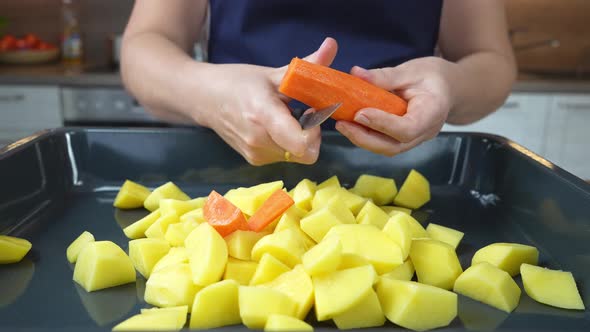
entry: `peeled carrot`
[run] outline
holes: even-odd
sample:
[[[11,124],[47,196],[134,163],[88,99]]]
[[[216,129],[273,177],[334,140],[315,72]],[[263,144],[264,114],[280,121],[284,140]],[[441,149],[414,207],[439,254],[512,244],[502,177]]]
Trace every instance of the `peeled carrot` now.
[[[249,230],[247,222],[241,210],[217,192],[213,190],[208,197],[203,209],[203,215],[205,219],[212,227],[216,229],[219,234],[224,237],[232,233],[237,230]]]
[[[360,109],[368,107],[375,108],[397,115],[405,115],[407,108],[407,102],[398,96],[384,89],[380,88],[352,75],[324,66],[319,65],[297,58],[293,58],[280,85],[279,90],[283,94],[306,104],[316,109],[324,108],[339,102],[343,103],[332,116],[335,120],[353,121],[355,113]]]
[[[280,189],[275,191],[249,219],[248,224],[250,229],[257,232],[261,231],[268,225],[278,218],[282,214],[290,208],[294,204],[293,200],[284,190]]]

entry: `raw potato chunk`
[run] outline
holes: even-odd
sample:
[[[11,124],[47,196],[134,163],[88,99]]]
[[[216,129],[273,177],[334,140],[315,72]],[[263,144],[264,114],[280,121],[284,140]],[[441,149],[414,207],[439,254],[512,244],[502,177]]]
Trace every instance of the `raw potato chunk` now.
[[[144,201],[144,206],[148,211],[153,211],[159,208],[160,200],[167,198],[186,201],[190,200],[190,197],[186,194],[172,182],[167,182],[154,190]]]
[[[400,326],[417,331],[423,331],[449,325],[457,314],[457,296],[455,293],[432,286],[410,281],[397,280],[385,278],[381,278],[377,286],[377,292],[384,314],[390,321]]]
[[[190,326],[191,329],[209,329],[238,324],[241,323],[238,296],[238,283],[232,280],[225,280],[210,285],[202,289],[195,297],[191,315]]]
[[[343,203],[337,200],[331,200],[326,206],[312,211],[305,217],[301,219],[300,224],[301,229],[311,238],[315,241],[319,243],[330,229],[336,225],[345,224],[350,224],[355,223],[353,214],[345,207]]]
[[[394,200],[393,204],[412,209],[418,209],[429,201],[430,201],[430,186],[428,180],[421,174],[415,170],[411,170],[406,179],[399,190],[399,191]]]
[[[186,246],[189,257],[190,268],[192,276],[192,280],[196,285],[205,286],[219,281],[223,275],[228,258],[228,252],[226,243],[219,233],[211,226],[207,223],[202,223],[186,238]]]
[[[203,214],[203,208],[199,208],[185,213],[180,216],[180,222],[186,222],[190,220],[198,224],[202,223],[206,221]]]
[[[159,270],[168,266],[177,265],[185,263],[188,263],[188,253],[184,247],[172,247],[167,254],[160,259],[155,265],[152,270],[152,274],[153,273]]]
[[[4,235],[0,235],[0,264],[5,264],[16,263],[22,260],[26,254],[31,250],[32,244],[28,240],[20,238]]]
[[[266,324],[268,317],[273,314],[280,314],[294,317],[297,309],[296,303],[288,296],[281,292],[271,288],[251,286],[240,286],[238,296],[240,316],[244,325],[251,329],[262,329]]]
[[[176,223],[170,224],[167,229],[164,237],[167,242],[172,246],[178,247],[183,246],[187,236],[200,224],[191,219],[183,221]]]
[[[251,260],[251,255],[252,249],[257,242],[264,236],[269,234],[263,232],[245,231],[241,230],[237,230],[230,234],[224,238],[227,244],[229,256],[242,260]]]
[[[413,218],[401,213],[389,218],[386,224],[383,228],[383,232],[391,238],[394,242],[398,244],[401,250],[403,259],[406,260],[409,254],[414,233],[407,218]]]
[[[88,292],[135,282],[136,278],[136,273],[132,261],[122,249],[114,243],[110,241],[99,241],[88,243],[80,253],[74,271],[73,280],[82,286]]]
[[[538,258],[539,254],[537,248],[531,246],[514,243],[494,243],[480,249],[474,254],[472,261],[472,265],[482,262],[487,262],[507,272],[512,276],[518,275],[520,270],[520,265],[524,263],[534,265],[538,265]]]
[[[571,309],[584,310],[585,307],[578,290],[573,275],[569,272],[548,269],[524,263],[520,267],[520,271],[525,291],[531,298],[541,303],[565,309]]]
[[[296,304],[296,308],[295,317],[301,319],[305,319],[313,304],[314,298],[314,288],[310,276],[306,273],[301,265],[297,265],[293,270],[283,273],[272,281],[261,286],[274,289],[283,293],[292,299]]]
[[[196,286],[191,280],[191,274],[188,264],[179,264],[166,267],[154,272],[147,281],[144,298],[147,303],[160,307],[173,307],[186,305],[191,308],[196,294],[200,287]]]
[[[302,320],[292,317],[284,315],[277,314],[273,314],[268,317],[264,330],[265,331],[278,331],[276,332],[285,331],[302,331],[300,332],[309,331],[313,331],[313,327]]]
[[[381,209],[385,212],[387,213],[391,216],[398,213],[399,212],[405,213],[409,215],[413,214],[412,213],[412,210],[407,208],[395,206],[381,206]]]
[[[158,309],[157,311],[139,314],[135,315],[120,323],[113,328],[113,331],[178,331],[182,329],[186,322],[187,315],[176,311]]]
[[[319,190],[330,187],[336,187],[340,188],[341,186],[340,182],[337,176],[335,175],[318,184],[316,190]]]
[[[404,213],[397,212],[397,213],[390,214],[391,218],[395,217],[398,220],[404,219],[408,224],[412,235],[412,239],[429,238],[429,236],[426,230],[415,218],[408,214]]]
[[[341,263],[342,253],[342,246],[339,239],[335,237],[333,237],[320,242],[319,244],[312,248],[304,254],[302,260],[304,269],[309,275],[314,276],[335,271]]]
[[[293,229],[287,229],[282,231],[265,236],[256,243],[252,250],[251,256],[253,261],[259,261],[264,253],[268,253],[275,257],[288,266],[291,267],[301,263],[301,257],[305,251],[303,244]]]
[[[269,197],[276,191],[282,189],[284,185],[283,181],[275,181],[273,182],[265,183],[246,188],[242,187],[228,191],[224,196],[227,199],[236,206],[245,214],[251,217]]]
[[[176,215],[181,216],[189,212],[199,209],[203,208],[206,202],[207,197],[200,197],[195,199],[189,200],[180,200],[168,198],[161,200],[159,205],[162,216],[171,213],[175,213]]]
[[[515,309],[519,302],[521,291],[517,284],[508,273],[486,262],[482,262],[472,266],[463,272],[456,280],[453,290],[457,293],[474,299],[509,313]]]
[[[333,318],[336,325],[339,329],[351,329],[375,327],[382,326],[385,322],[385,318],[376,292],[371,289],[368,295],[360,302],[355,306],[343,313]]]
[[[374,282],[377,277],[374,268],[369,265],[355,268],[337,271],[331,273],[313,277],[312,279],[315,292],[315,307],[317,319],[323,321],[340,315],[350,310],[366,298],[372,289]]]
[[[430,238],[446,243],[456,249],[464,235],[464,233],[457,230],[436,224],[431,223],[427,226],[426,230]]]
[[[350,192],[344,188],[334,186],[330,186],[322,189],[317,190],[312,201],[312,209],[316,210],[328,204],[329,201],[333,200],[340,201],[356,216],[367,200],[366,198],[356,195]]]
[[[237,282],[241,285],[249,285],[252,278],[257,268],[258,264],[257,262],[240,260],[231,257],[230,256],[226,265],[223,280],[233,280]]]
[[[132,181],[126,180],[121,187],[114,201],[113,206],[122,209],[130,209],[143,207],[145,201],[151,192],[148,188]]]
[[[255,272],[249,284],[253,286],[269,282],[273,280],[280,275],[290,270],[290,268],[270,254],[268,253],[264,253],[261,258],[259,262]]]
[[[281,216],[274,230],[275,233],[289,228],[294,230],[297,235],[303,243],[305,251],[311,248],[311,247],[315,246],[316,242],[309,237],[300,227],[300,221],[302,217],[299,217],[295,212],[291,213],[289,209],[283,216]]]
[[[297,184],[293,190],[293,194],[292,196],[296,206],[301,209],[307,211],[311,210],[311,202],[315,193],[316,189],[316,183],[311,181],[308,179],[303,179]]]
[[[397,188],[394,180],[393,179],[376,176],[373,175],[363,174],[357,180],[352,190],[356,194],[373,200],[376,205],[385,205],[392,202],[397,192]]]
[[[89,232],[85,231],[75,239],[68,247],[66,253],[67,258],[70,263],[75,263],[77,260],[79,254],[82,250],[87,244],[95,241],[94,236]]]
[[[453,288],[454,283],[457,278],[463,271],[455,251],[450,245],[436,240],[428,239],[417,239],[413,241],[410,253],[410,257],[414,265],[419,282],[449,290]]]
[[[161,217],[156,220],[145,232],[146,237],[150,238],[154,238],[165,239],[165,235],[170,224],[180,223],[179,217],[174,213],[169,213],[171,214],[163,215],[162,213]]]
[[[385,274],[381,275],[381,277],[392,279],[409,281],[412,279],[415,272],[414,266],[411,260],[407,259],[401,266],[399,266],[390,272],[389,272]]]
[[[358,214],[355,221],[359,224],[373,225],[380,229],[384,227],[389,217],[385,212],[371,201],[367,201]]]
[[[358,267],[366,265],[371,265],[371,263],[364,257],[356,254],[348,253],[343,253],[341,256],[341,261],[337,269],[338,270],[344,270],[346,269]]]
[[[161,216],[159,209],[157,209],[141,219],[126,227],[123,231],[127,238],[132,239],[137,239],[145,237],[145,231],[157,221]]]
[[[169,244],[165,240],[159,239],[151,239],[148,238],[144,239],[140,239],[129,241],[129,255],[135,267],[139,273],[147,279],[150,275],[156,263],[169,252],[170,248]]]

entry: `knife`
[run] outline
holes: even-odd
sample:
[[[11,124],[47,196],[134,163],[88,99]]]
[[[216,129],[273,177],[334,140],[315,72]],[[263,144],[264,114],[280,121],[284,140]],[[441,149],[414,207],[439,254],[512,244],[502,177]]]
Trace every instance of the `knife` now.
[[[342,104],[341,102],[335,104],[328,107],[303,114],[299,119],[299,122],[303,130],[305,130],[313,128],[319,125],[328,119]]]

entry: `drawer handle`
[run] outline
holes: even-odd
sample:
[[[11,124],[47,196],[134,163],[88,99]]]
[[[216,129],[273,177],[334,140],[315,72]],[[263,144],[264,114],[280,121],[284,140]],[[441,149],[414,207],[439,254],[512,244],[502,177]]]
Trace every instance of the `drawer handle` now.
[[[520,103],[515,101],[509,101],[511,102],[506,102],[502,107],[502,108],[507,109],[513,109],[518,108],[520,107]]]
[[[0,102],[8,103],[12,102],[16,102],[23,101],[25,98],[26,97],[22,94],[16,94],[12,95],[0,95]]]
[[[559,102],[558,105],[561,109],[562,108],[569,110],[589,110],[590,112],[590,103],[579,103],[563,102]]]

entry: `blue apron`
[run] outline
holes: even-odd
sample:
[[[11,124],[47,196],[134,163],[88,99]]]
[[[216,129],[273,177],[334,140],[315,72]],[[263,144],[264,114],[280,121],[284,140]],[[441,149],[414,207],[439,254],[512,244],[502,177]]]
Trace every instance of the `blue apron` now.
[[[338,41],[339,50],[332,67],[342,71],[349,72],[353,65],[358,65],[367,68],[378,68],[395,66],[410,59],[432,55],[437,41],[443,0],[291,0],[210,0],[211,10],[211,19],[208,52],[208,61],[212,63],[243,63],[274,67],[287,65],[293,57],[304,57],[315,51],[326,37],[333,37]]]

